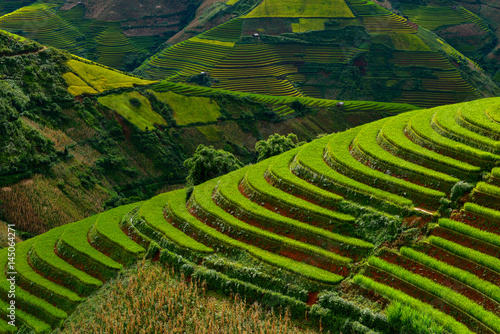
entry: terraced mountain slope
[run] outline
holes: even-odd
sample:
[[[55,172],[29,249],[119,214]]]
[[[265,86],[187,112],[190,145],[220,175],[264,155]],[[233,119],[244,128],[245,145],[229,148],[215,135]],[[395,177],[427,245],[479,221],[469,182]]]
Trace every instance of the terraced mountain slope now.
[[[200,76],[206,76],[204,83],[214,88],[283,96],[303,96],[332,99],[361,100],[408,103],[423,107],[430,107],[475,99],[481,96],[494,96],[498,94],[498,87],[484,75],[481,69],[442,39],[402,17],[370,1],[345,0],[308,2],[301,1],[285,4],[275,0],[267,0],[260,3],[246,14],[215,27],[192,38],[168,47],[144,63],[136,72],[157,79],[166,79],[179,82],[200,82]],[[330,10],[324,11],[322,6],[327,6]]]
[[[418,25],[433,31],[455,48],[478,64],[491,76],[498,82],[498,78],[494,77],[500,69],[499,61],[500,45],[497,40],[500,34],[498,27],[500,23],[499,18],[500,8],[495,1],[442,1],[426,0],[418,3],[397,1],[379,2],[382,6],[396,11]]]
[[[0,31],[0,147],[0,220],[14,225],[27,236],[37,235],[57,226],[81,219],[113,206],[150,198],[158,193],[177,187],[185,182],[186,172],[182,165],[183,161],[193,154],[199,144],[209,145],[232,152],[239,159],[246,163],[256,160],[255,143],[275,133],[286,134],[293,132],[302,140],[311,140],[320,134],[338,131],[389,115],[416,109],[415,106],[405,104],[346,101],[343,108],[336,107],[337,101],[308,98],[280,97],[233,92],[166,82],[158,83],[128,74],[39,44],[11,33]]]
[[[269,281],[237,274],[234,279],[206,270],[212,268],[228,273],[231,261],[214,266],[209,254],[241,257],[242,253],[273,268],[277,276],[283,273],[311,292],[326,289],[335,289],[340,282],[352,282],[376,291],[389,300],[396,300],[425,314],[452,333],[495,333],[499,332],[498,290],[500,236],[498,229],[498,205],[500,172],[494,166],[500,162],[500,98],[491,98],[477,101],[405,113],[327,136],[295,149],[196,186],[190,195],[183,189],[165,193],[146,201],[123,206],[53,230],[17,245],[18,320],[42,333],[56,327],[86,296],[127,265],[144,256],[158,258],[191,275],[227,285],[230,291],[265,297],[267,292],[258,289],[272,289],[275,303],[287,305],[298,314],[308,309],[306,295],[284,289],[280,284],[270,287]],[[454,211],[450,219],[439,219],[436,210],[446,215],[463,193],[463,180],[477,185],[460,212]],[[384,333],[391,330],[382,314],[374,318],[360,316],[357,310],[353,318],[363,326]],[[329,303],[323,299],[318,305],[327,313]],[[3,265],[7,262],[6,250],[1,250]],[[479,182],[486,171],[489,175],[484,182]],[[352,273],[357,274],[352,280],[346,278]],[[434,219],[438,224],[425,224]]]
[[[38,2],[37,3],[13,10],[0,17],[0,28],[16,33],[35,40],[43,44],[67,50],[74,54],[97,61],[105,65],[121,69],[134,70],[150,53],[154,53],[157,47],[169,36],[177,31],[179,23],[175,21],[175,16],[170,18],[169,28],[155,20],[147,25],[154,30],[150,32],[144,31],[139,38],[130,32],[136,23],[131,17],[118,20],[114,19],[100,20],[85,18],[87,14],[84,4],[78,3],[61,10],[61,4],[48,2],[44,3]],[[177,26],[171,33],[166,36],[160,35]],[[137,27],[142,30],[148,30],[147,26]]]
[[[131,5],[128,1],[118,0],[78,1],[69,0],[21,1],[6,1],[0,2],[0,28],[28,37],[47,45],[64,49],[82,57],[123,70],[131,71],[141,64],[145,59],[158,51],[161,44],[183,30],[191,31],[190,23],[199,26],[212,27],[229,19],[227,16],[239,11],[239,7],[251,6],[251,0],[248,4],[230,6],[222,2],[208,0],[194,1],[162,1],[140,0]]]

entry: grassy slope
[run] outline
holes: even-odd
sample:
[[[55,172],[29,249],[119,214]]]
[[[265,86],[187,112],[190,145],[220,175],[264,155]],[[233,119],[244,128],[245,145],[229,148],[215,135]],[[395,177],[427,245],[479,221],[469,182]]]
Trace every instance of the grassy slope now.
[[[338,270],[339,262],[333,268],[328,257],[337,258],[313,244],[307,233],[298,234],[291,226],[304,226],[308,218],[300,216],[308,204],[300,193],[294,195],[301,198],[295,200],[288,194],[282,202],[277,198],[282,190],[272,190],[272,187],[281,187],[280,183],[268,184],[265,178],[267,165],[282,157],[290,162],[291,157],[286,154],[207,182],[196,187],[190,200],[186,200],[184,192],[159,196],[146,203],[138,203],[148,212],[155,212],[154,217],[140,211],[134,219],[134,203],[70,225],[63,232],[57,247],[59,257],[97,277],[106,266],[106,279],[122,267],[107,256],[114,248],[122,250],[134,246],[126,236],[146,247],[154,241],[163,249],[161,259],[197,277],[207,278],[209,285],[220,286],[220,276],[203,268],[203,261],[197,260],[198,266],[186,259],[199,259],[205,255],[194,253],[190,237],[210,247],[217,252],[244,261],[244,257],[236,249],[242,249],[273,266],[277,276],[286,271],[288,279],[296,273],[301,283],[308,277],[307,289],[317,289],[318,282],[326,282],[320,277],[328,267],[331,275]],[[377,252],[377,257],[370,257],[365,271],[358,271],[358,266],[345,266],[343,277],[351,271],[365,276],[356,276],[354,281],[385,296],[421,310],[429,317],[449,330],[468,333],[463,324],[473,331],[486,326],[495,331],[498,327],[498,317],[492,313],[490,304],[482,304],[475,295],[466,292],[476,288],[489,298],[498,299],[498,289],[489,283],[476,277],[477,268],[457,269],[403,247],[400,255],[394,251]],[[346,180],[351,178],[362,184],[370,199],[355,194],[356,190],[346,183],[343,191],[322,175],[314,175],[307,162],[315,161],[331,171],[322,157],[323,149],[309,151],[316,157],[302,156],[300,169],[295,162],[291,167],[295,174],[312,187],[319,185],[323,188],[345,196],[346,201],[337,201],[334,207],[342,213],[351,213],[357,217],[355,237],[366,240],[373,229],[385,234],[386,245],[398,248],[402,245],[416,247],[414,241],[428,231],[424,221],[421,229],[409,229],[403,224],[404,234],[414,233],[415,238],[397,238],[401,231],[390,222],[391,215],[378,213],[365,205],[371,205],[380,210],[387,210],[385,206],[371,199],[391,182],[398,187],[398,166],[389,166],[385,178],[370,184],[363,176],[378,164],[366,165],[356,173],[339,170]],[[487,268],[498,271],[498,261],[493,255],[500,249],[494,245],[500,244],[498,234],[485,232],[478,228],[447,220],[440,220],[437,231],[450,230],[463,234],[462,238],[452,239],[453,234],[431,231],[432,237],[420,244],[425,250],[426,244],[438,246]],[[333,135],[301,147],[292,153],[305,152],[316,146],[342,147],[343,134],[358,133],[357,142],[372,141],[371,127],[375,124],[382,128],[387,119],[337,135]],[[431,111],[438,114],[444,110],[457,113],[462,107],[476,108],[477,112],[484,112],[483,103],[470,103],[414,112],[418,116],[432,117]],[[455,312],[443,307],[443,312],[455,318],[445,316],[428,306],[435,297],[428,299],[427,294],[437,296],[449,307],[453,307]],[[24,257],[29,257],[29,250],[35,240],[39,248],[41,240],[54,244],[54,238],[38,238],[18,246]],[[46,280],[38,279],[34,293],[50,300],[57,297],[44,295],[38,286],[42,285],[71,294]],[[38,274],[25,265],[22,272],[28,281],[42,275],[46,277],[51,275],[49,270]],[[234,289],[255,296],[254,287],[232,280]],[[169,241],[164,238],[169,229],[162,228],[162,224],[182,230],[185,234],[178,234]],[[447,275],[467,286],[460,288],[447,285],[439,275]],[[417,263],[411,266],[402,261],[391,260],[391,256],[410,257]],[[272,225],[279,220],[290,225],[289,229],[273,230]],[[406,196],[415,206],[419,205],[419,194],[410,193]],[[477,250],[470,251],[468,241],[474,237],[473,245],[481,239]],[[356,252],[355,247],[335,245],[349,254]],[[331,233],[314,228],[300,227],[326,236]],[[418,268],[420,262],[432,267],[423,273]],[[487,100],[490,106],[499,106],[500,98]],[[391,289],[384,285],[395,280],[390,277],[398,277]],[[155,248],[149,248],[148,255],[156,257]],[[93,314],[99,322],[106,323],[105,319]],[[417,211],[401,212],[404,215],[414,215]],[[414,286],[418,287],[424,293],[414,293]],[[133,216],[119,217],[130,210]],[[95,232],[102,236],[106,235],[105,241],[96,237]],[[436,131],[430,137],[437,138],[442,136]],[[248,193],[249,186],[260,194]],[[241,201],[240,209],[230,206]],[[175,238],[185,239],[182,247]],[[315,213],[324,210],[313,205]],[[383,222],[378,226],[370,226],[379,220]],[[410,117],[396,116],[409,122]],[[302,304],[290,301],[295,308]],[[410,285],[412,289],[403,289],[404,284]],[[364,218],[369,220],[368,226],[364,226]],[[472,322],[464,321],[469,317],[475,318]],[[329,240],[344,240],[342,236]],[[149,288],[146,284],[136,289]],[[490,170],[492,166],[486,166],[483,170]],[[424,145],[432,147],[432,141]],[[431,166],[427,173],[433,173]],[[452,192],[447,190],[446,197]]]
[[[280,17],[333,17],[352,18],[354,16],[344,0],[336,0],[332,2],[331,0],[312,0],[314,1],[297,0],[287,1],[263,0],[261,4],[244,17],[249,18]]]
[[[117,112],[124,117],[131,123],[135,125],[144,131],[146,128],[153,129],[155,125],[165,125],[167,124],[165,120],[151,109],[151,105],[148,99],[137,92],[128,92],[130,93],[112,94],[98,98],[99,103]],[[140,106],[136,106],[131,103],[131,99],[136,99],[140,102]]]
[[[193,123],[207,123],[216,122],[217,118],[221,116],[220,109],[216,102],[211,99],[202,97],[190,97],[184,96],[171,92],[167,92],[163,93],[155,92],[157,98],[169,104],[173,111],[173,115],[178,125],[187,125]]]

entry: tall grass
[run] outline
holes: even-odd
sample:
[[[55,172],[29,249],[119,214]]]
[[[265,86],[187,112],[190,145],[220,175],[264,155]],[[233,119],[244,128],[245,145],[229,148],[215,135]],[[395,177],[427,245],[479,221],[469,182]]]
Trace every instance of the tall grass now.
[[[166,269],[159,264],[142,261],[135,268],[104,288],[96,295],[92,297],[67,320],[61,333],[215,333],[314,333],[313,331],[300,329],[292,324],[288,313],[281,314],[267,313],[258,303],[249,306],[237,296],[231,299],[221,298],[207,292],[204,284],[194,280],[189,282],[177,278],[172,270]]]

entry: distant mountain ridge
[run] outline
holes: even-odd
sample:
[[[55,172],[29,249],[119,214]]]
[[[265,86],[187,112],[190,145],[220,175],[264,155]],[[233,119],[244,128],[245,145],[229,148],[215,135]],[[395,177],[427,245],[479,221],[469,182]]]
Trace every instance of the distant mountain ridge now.
[[[201,73],[206,72],[211,78],[210,87],[241,91],[277,95],[308,96],[333,99],[350,99],[409,103],[424,107],[460,102],[484,96],[495,96],[500,90],[484,73],[479,66],[441,39],[422,27],[370,1],[358,0],[341,1],[337,0],[297,1],[285,4],[274,0],[265,0],[243,15],[185,41],[174,45],[155,55],[138,69],[137,73],[159,79],[188,82]]]

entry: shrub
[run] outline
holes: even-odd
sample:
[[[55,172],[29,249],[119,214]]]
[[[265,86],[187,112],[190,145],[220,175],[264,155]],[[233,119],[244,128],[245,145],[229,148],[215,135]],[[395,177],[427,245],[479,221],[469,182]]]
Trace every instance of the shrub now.
[[[213,149],[213,146],[207,147],[203,145],[199,145],[192,157],[184,161],[184,165],[188,170],[188,175],[186,180],[189,185],[196,185],[216,177],[241,168],[243,165],[234,155],[226,151]]]
[[[276,134],[270,136],[266,141],[262,140],[257,142],[255,146],[258,156],[258,162],[268,158],[282,153],[292,149],[301,145],[298,141],[297,135],[291,133],[287,136]]]

